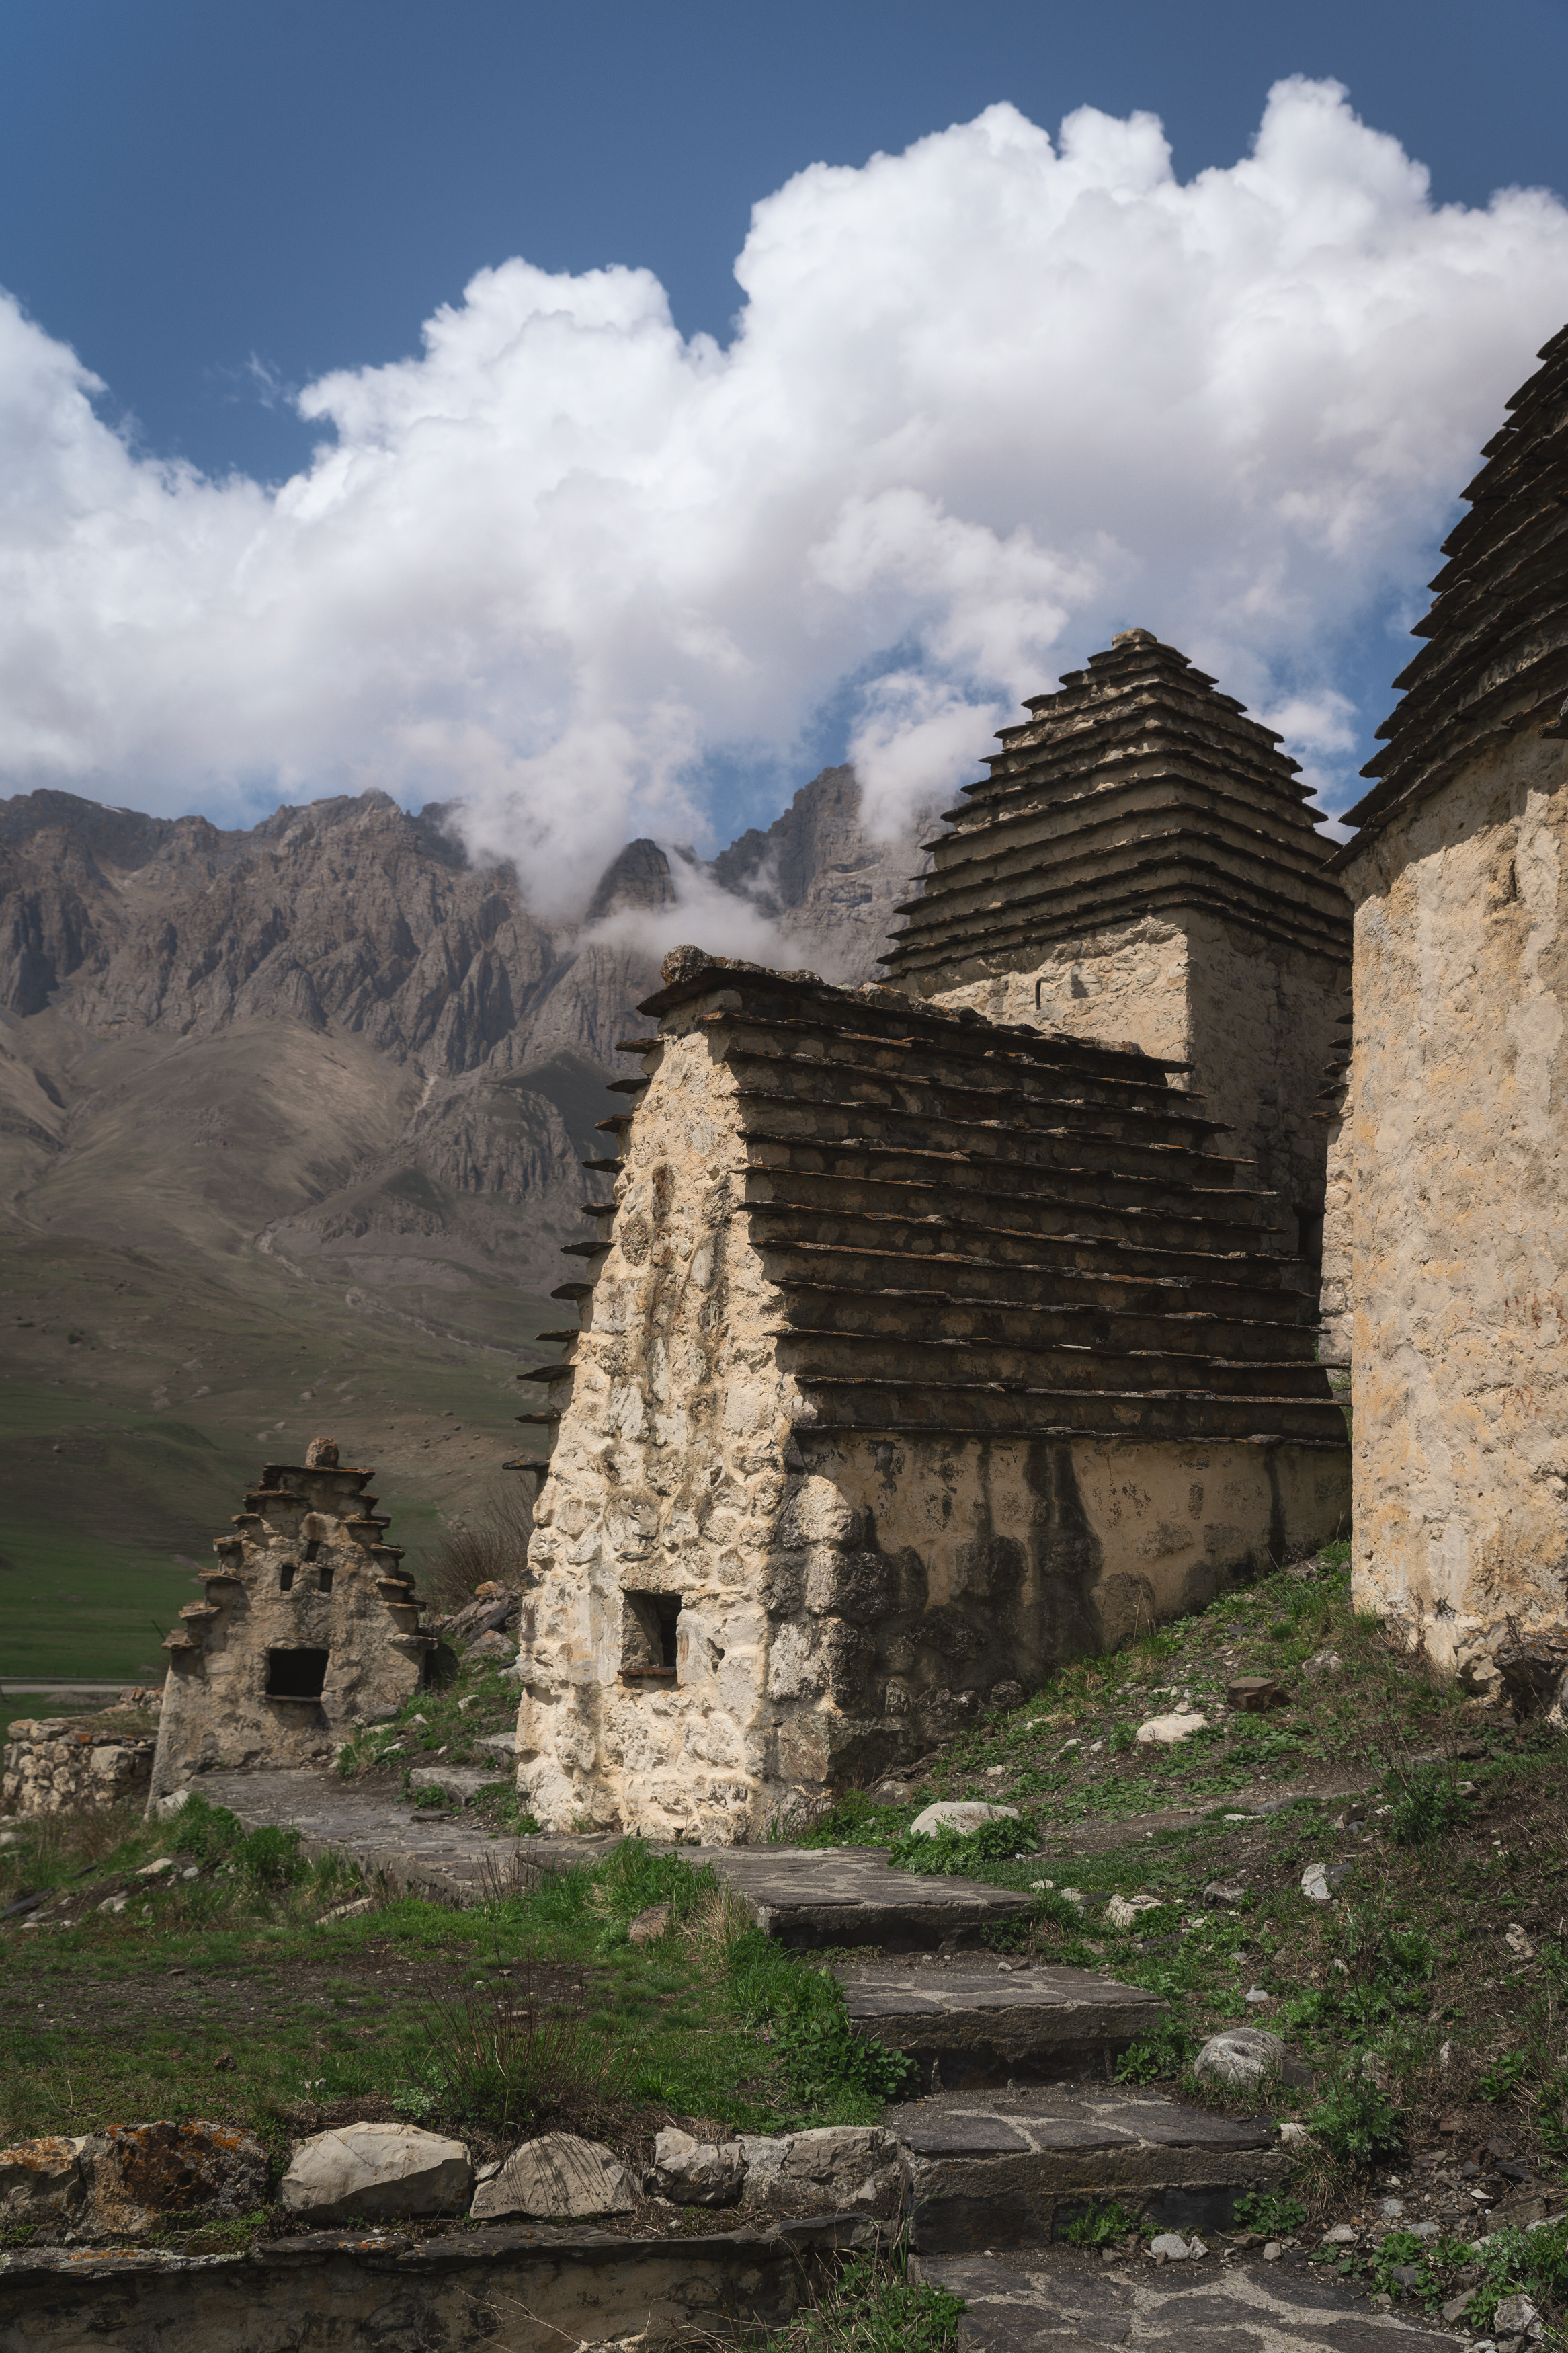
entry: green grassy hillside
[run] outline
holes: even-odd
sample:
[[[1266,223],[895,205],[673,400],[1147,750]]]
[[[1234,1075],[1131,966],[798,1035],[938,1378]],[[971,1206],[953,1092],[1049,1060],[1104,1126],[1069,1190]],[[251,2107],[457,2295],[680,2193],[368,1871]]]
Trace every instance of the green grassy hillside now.
[[[298,1460],[313,1434],[335,1437],[345,1460],[375,1467],[376,1490],[416,1571],[448,1516],[479,1503],[522,1438],[512,1417],[533,1401],[515,1386],[517,1370],[546,1354],[530,1344],[559,1309],[510,1293],[510,1314],[468,1337],[458,1323],[463,1294],[444,1301],[446,1322],[382,1310],[292,1278],[260,1256],[185,1261],[77,1238],[0,1234],[0,1679],[78,1674],[140,1682],[163,1672],[162,1636],[195,1589],[191,1578],[265,1460]]]

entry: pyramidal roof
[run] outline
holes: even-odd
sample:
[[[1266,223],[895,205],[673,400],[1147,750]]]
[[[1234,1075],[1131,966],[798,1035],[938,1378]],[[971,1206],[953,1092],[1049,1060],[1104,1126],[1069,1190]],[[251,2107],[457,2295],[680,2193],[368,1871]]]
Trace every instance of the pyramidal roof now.
[[[1204,908],[1275,937],[1343,959],[1349,955],[1349,903],[1328,865],[1335,846],[1316,832],[1296,764],[1279,751],[1279,739],[1179,652],[1144,629],[1123,631],[1082,670],[1064,673],[1058,691],[1028,700],[1029,721],[1000,733],[988,779],[964,788],[965,806],[943,814],[951,829],[926,845],[934,860],[884,958],[891,979],[908,987],[941,988],[944,968],[1133,921],[1158,908]]]
[[[1542,366],[1506,404],[1510,419],[1483,448],[1485,465],[1461,494],[1471,509],[1442,545],[1448,561],[1430,583],[1436,601],[1413,634],[1428,641],[1394,683],[1405,697],[1378,732],[1389,744],[1362,772],[1381,781],[1346,816],[1366,837],[1384,826],[1395,810],[1428,797],[1487,749],[1544,716],[1556,728],[1568,686],[1568,326],[1541,350]]]

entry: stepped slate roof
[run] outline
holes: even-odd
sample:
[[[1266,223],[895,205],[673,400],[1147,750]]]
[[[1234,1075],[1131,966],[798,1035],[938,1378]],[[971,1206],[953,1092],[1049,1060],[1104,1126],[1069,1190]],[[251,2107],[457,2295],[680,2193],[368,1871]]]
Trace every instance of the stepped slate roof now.
[[[892,987],[848,988],[680,949],[665,962],[666,986],[639,1008],[679,1029],[700,1029],[729,1071],[745,1175],[739,1210],[777,1295],[777,1361],[799,1384],[810,1430],[1024,1438],[1135,1435],[1195,1441],[1286,1440],[1344,1450],[1344,1428],[1268,1223],[1274,1198],[1249,1186],[1250,1165],[1224,1157],[1198,1098],[1167,1088],[1167,1064],[1139,1050],[936,1008]],[[612,1246],[615,1209],[590,1205],[599,1235],[571,1249],[596,1272]],[[570,1363],[522,1375],[564,1391]],[[602,1124],[624,1138],[636,1109]],[[524,1420],[558,1420],[557,1402]],[[555,1295],[587,1297],[589,1281]]]
[[[1278,751],[1279,740],[1182,655],[1144,630],[1126,631],[1080,671],[1064,673],[1058,691],[1028,700],[1029,722],[1001,732],[988,780],[963,788],[967,807],[944,813],[952,828],[927,845],[935,860],[884,959],[891,977],[911,988],[941,988],[943,971],[967,959],[1103,930],[1162,908],[1202,908],[1284,941],[1346,961],[1351,951],[1349,903],[1328,865],[1335,846],[1315,831],[1295,763]]]
[[[1342,853],[1342,862],[1354,857],[1398,810],[1422,800],[1473,762],[1478,753],[1545,716],[1556,733],[1568,691],[1568,327],[1563,327],[1537,354],[1544,364],[1506,404],[1510,417],[1484,448],[1485,466],[1461,494],[1471,509],[1442,545],[1448,561],[1430,583],[1436,602],[1412,633],[1428,641],[1394,682],[1405,697],[1377,733],[1389,744],[1362,772],[1381,780],[1346,816],[1362,832]]]

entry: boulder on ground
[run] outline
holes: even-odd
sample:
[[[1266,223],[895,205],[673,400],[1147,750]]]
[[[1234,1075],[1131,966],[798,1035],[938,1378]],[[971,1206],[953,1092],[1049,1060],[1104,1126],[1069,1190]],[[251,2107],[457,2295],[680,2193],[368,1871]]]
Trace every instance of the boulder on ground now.
[[[662,2130],[656,2139],[654,2178],[658,2193],[676,2204],[731,2205],[739,2199],[747,2176],[747,2165],[741,2142],[700,2143],[682,2130]]]
[[[1112,1928],[1124,1931],[1134,1926],[1142,1914],[1152,1909],[1161,1908],[1163,1899],[1146,1894],[1126,1897],[1117,1894],[1111,1897],[1106,1908],[1106,1920]]]
[[[79,2158],[89,2137],[51,2136],[31,2139],[0,2150],[0,2218],[8,2223],[33,2226],[66,2221],[81,2204],[85,2190]]]
[[[129,2239],[144,2236],[167,2216],[214,2219],[247,2213],[266,2202],[269,2170],[266,2150],[252,2135],[237,2128],[211,2122],[159,2120],[143,2125],[112,2127],[86,2138],[79,2159],[86,2195],[85,2225],[93,2235]]]
[[[632,1921],[627,1931],[628,1939],[634,1947],[641,1947],[662,1937],[669,1927],[673,1908],[668,1904],[647,1907]]]
[[[824,2127],[783,2137],[742,2137],[740,2145],[747,2165],[744,2202],[749,2207],[784,2213],[858,2212],[886,2220],[896,2217],[903,2206],[906,2185],[904,2164],[895,2135],[880,2127]]]
[[[973,1831],[988,1821],[999,1820],[1018,1820],[1020,1816],[1017,1809],[980,1801],[940,1800],[926,1807],[910,1826],[910,1834],[934,1836],[940,1829],[947,1828],[961,1835]]]
[[[539,2220],[577,2220],[632,2211],[635,2201],[632,2185],[620,2163],[609,2148],[566,2133],[554,2133],[521,2143],[498,2169],[481,2183],[473,2200],[471,2213],[475,2219],[494,2220],[515,2216]]]
[[[1181,1711],[1147,1719],[1138,1726],[1135,1736],[1138,1743],[1148,1745],[1173,1745],[1206,1727],[1207,1720],[1202,1714]]]
[[[1239,2027],[1214,2035],[1203,2045],[1194,2063],[1194,2073],[1201,2079],[1237,2088],[1250,2088],[1284,2068],[1286,2046],[1280,2038],[1260,2028]]]
[[[463,2143],[401,2124],[357,2122],[315,2135],[296,2147],[279,2193],[284,2208],[303,2219],[321,2222],[458,2213],[466,2211],[473,2184],[473,2168]]]

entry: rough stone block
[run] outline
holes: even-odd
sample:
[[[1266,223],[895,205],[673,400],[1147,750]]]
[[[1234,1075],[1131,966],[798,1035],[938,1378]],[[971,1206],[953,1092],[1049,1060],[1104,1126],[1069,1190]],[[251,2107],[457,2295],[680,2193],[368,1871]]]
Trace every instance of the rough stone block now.
[[[479,2187],[470,2210],[474,2218],[495,2220],[516,2215],[542,2221],[580,2220],[633,2211],[635,2200],[630,2180],[610,2149],[567,2133],[554,2133],[519,2144],[500,2168]]]
[[[473,2170],[466,2147],[458,2141],[402,2124],[360,2122],[312,2136],[296,2148],[279,2190],[280,2203],[302,2219],[327,2223],[350,2220],[460,2213],[467,2208],[473,2185]]]

